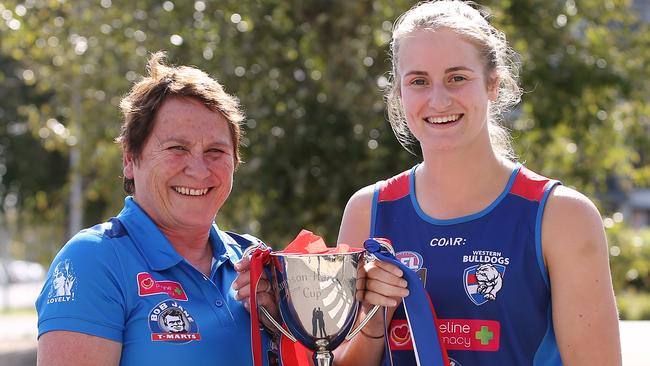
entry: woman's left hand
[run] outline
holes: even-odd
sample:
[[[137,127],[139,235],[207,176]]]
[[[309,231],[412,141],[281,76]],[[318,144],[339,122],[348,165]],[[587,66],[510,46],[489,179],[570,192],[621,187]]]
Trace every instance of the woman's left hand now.
[[[251,292],[250,279],[250,259],[245,257],[235,264],[235,269],[238,273],[237,278],[233,281],[232,286],[236,293],[235,299],[241,301],[245,307],[250,313],[250,302],[249,300]],[[262,274],[257,286],[256,298],[258,306],[262,306],[272,315],[277,319],[279,318],[277,303],[272,286],[264,271],[262,271]]]

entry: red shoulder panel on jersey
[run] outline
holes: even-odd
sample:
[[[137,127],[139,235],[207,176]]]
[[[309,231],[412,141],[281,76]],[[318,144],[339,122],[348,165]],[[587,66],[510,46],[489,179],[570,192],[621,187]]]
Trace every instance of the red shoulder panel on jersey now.
[[[378,200],[379,202],[386,201],[390,201],[399,199],[409,194],[410,186],[410,170],[402,173],[387,180],[382,182],[381,185]]]
[[[510,192],[529,200],[538,201],[542,199],[546,185],[549,181],[549,179],[531,171],[525,167],[522,166],[516,177]]]

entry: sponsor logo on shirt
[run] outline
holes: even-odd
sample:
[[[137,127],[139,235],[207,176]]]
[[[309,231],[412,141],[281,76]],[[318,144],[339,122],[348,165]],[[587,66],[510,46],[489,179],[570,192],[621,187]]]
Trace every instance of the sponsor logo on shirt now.
[[[447,350],[486,351],[498,351],[499,347],[500,331],[500,325],[499,321],[474,319],[439,319],[436,323],[443,343]],[[391,321],[389,329],[389,345],[391,350],[413,350],[413,345],[409,328],[406,320],[395,319]],[[456,361],[454,361],[456,366],[462,366]]]
[[[404,251],[396,253],[395,258],[406,266],[414,271],[418,271],[422,267],[423,261],[423,257],[419,253],[412,251]]]
[[[406,320],[395,319],[390,322],[389,335],[389,344],[391,350],[413,350],[413,345],[411,339],[410,329]]]
[[[427,268],[423,268],[423,257],[418,253],[414,251],[402,251],[395,254],[395,258],[412,270],[415,271],[418,277],[422,282],[424,287],[426,286],[426,282]]]
[[[188,342],[201,340],[201,336],[198,330],[198,326],[194,319],[186,309],[174,300],[167,300],[160,303],[150,311],[148,319],[151,332],[151,341],[160,341],[178,344],[183,344]]]
[[[458,237],[444,237],[440,238],[432,238],[428,244],[432,247],[439,247],[458,246],[462,246],[466,245],[467,241],[467,239],[466,238]]]
[[[474,319],[438,319],[437,325],[444,344],[447,350],[493,351],[499,350],[500,329],[500,325],[499,321]]]
[[[498,292],[502,289],[506,267],[510,263],[510,258],[502,255],[501,252],[478,250],[473,250],[470,255],[463,255],[463,263],[478,263],[464,269],[463,277],[463,286],[468,297],[475,305],[479,306],[487,302],[496,300]]]
[[[137,274],[138,292],[138,296],[147,296],[159,294],[167,294],[173,299],[184,301],[188,300],[186,293],[179,282],[165,280],[161,281],[155,280],[148,272],[141,272]]]
[[[69,259],[67,259],[58,262],[54,268],[50,282],[50,288],[48,294],[47,304],[75,301],[75,296],[76,284],[77,282],[72,263]]]

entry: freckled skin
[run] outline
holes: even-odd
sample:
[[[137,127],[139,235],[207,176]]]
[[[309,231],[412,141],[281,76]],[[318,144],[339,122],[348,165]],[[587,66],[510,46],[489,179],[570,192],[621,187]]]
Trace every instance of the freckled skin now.
[[[211,111],[199,102],[191,99],[174,97],[166,100],[157,113],[154,127],[151,134],[145,144],[140,160],[136,162],[127,151],[124,158],[124,175],[135,180],[135,190],[134,199],[163,231],[182,228],[188,230],[195,229],[199,231],[207,232],[217,213],[231,191],[234,171],[234,148],[228,123],[220,113]],[[183,187],[198,190],[208,188],[207,194],[200,196],[191,196],[178,193],[174,187]]]

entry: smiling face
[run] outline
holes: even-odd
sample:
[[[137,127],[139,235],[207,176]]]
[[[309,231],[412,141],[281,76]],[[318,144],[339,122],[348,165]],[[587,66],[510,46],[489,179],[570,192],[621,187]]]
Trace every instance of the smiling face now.
[[[488,80],[483,63],[475,46],[451,30],[441,28],[433,30],[417,30],[407,35],[401,40],[398,55],[398,71],[402,105],[410,131],[419,142],[424,150],[448,150],[460,148],[467,149],[477,146],[489,147],[490,143],[487,122],[489,101],[496,101],[497,93],[496,82]]]
[[[135,180],[135,190],[134,199],[162,230],[183,230],[195,228],[207,230],[212,223],[216,214],[227,198],[231,190],[235,163],[234,148],[228,123],[220,113],[212,111],[196,100],[171,96],[164,102],[155,116],[154,127],[143,148],[141,157],[137,162],[127,150],[124,155],[124,177]]]

